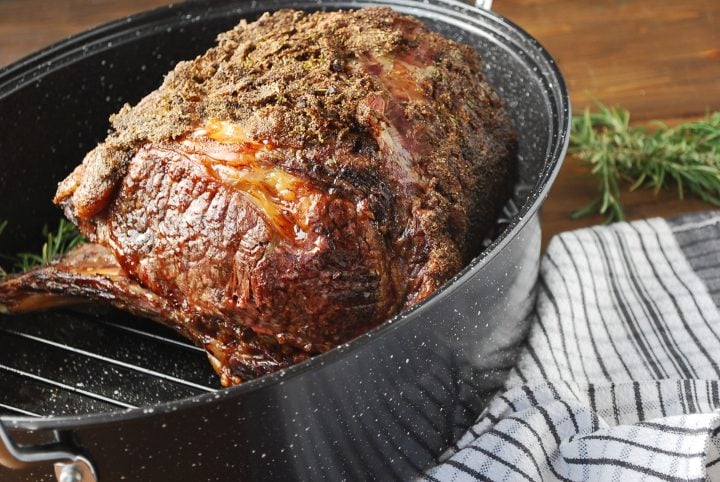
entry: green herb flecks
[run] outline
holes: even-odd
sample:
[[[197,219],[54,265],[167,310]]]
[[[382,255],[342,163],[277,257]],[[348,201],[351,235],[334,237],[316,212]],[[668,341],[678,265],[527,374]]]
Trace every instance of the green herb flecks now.
[[[599,178],[599,198],[571,215],[575,218],[597,213],[607,216],[605,221],[610,222],[625,219],[620,197],[621,186],[628,185],[631,191],[640,188],[659,190],[666,186],[676,185],[680,200],[689,192],[714,205],[720,206],[720,112],[709,114],[702,120],[682,123],[671,128],[657,121],[652,131],[644,127],[630,126],[630,115],[627,110],[617,107],[609,108],[599,103],[596,113],[586,109],[583,114],[573,118],[569,152],[591,166],[591,173]]]

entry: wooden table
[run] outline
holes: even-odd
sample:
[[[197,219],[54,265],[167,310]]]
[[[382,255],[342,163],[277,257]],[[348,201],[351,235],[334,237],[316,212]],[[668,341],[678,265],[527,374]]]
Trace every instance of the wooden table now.
[[[523,27],[538,39],[557,60],[567,79],[576,110],[589,106],[592,96],[608,104],[621,104],[630,110],[637,121],[660,119],[670,123],[701,116],[709,109],[720,110],[720,0],[652,0],[601,0],[597,1],[559,0],[495,0],[494,9]],[[121,17],[170,2],[163,0],[4,0],[0,2],[0,67],[64,37]],[[587,170],[574,159],[568,158],[545,206],[543,218],[545,241],[556,232],[602,222],[598,216],[575,221],[569,219],[569,213],[591,201],[597,183],[587,176]],[[648,192],[638,192],[622,195],[630,219],[709,209],[712,207],[696,199],[677,200],[672,190],[654,196]]]

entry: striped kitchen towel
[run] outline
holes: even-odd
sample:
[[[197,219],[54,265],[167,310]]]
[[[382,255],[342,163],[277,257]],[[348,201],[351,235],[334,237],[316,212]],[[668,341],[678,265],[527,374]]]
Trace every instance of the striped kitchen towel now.
[[[538,480],[680,480],[685,481],[720,480],[720,211],[686,216],[670,220],[654,219],[565,232],[552,240],[541,263],[538,297],[530,334],[502,394],[498,395],[465,435],[441,459],[440,464],[424,474],[428,481],[488,480],[493,481]]]

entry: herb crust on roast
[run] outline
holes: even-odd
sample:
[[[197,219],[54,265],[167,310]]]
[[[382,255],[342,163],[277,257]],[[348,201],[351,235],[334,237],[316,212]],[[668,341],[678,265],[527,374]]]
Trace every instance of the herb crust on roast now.
[[[483,80],[481,57],[471,48],[443,38],[415,19],[382,7],[311,14],[284,9],[219,35],[218,45],[192,61],[180,62],[155,92],[111,117],[112,131],[59,186],[55,200],[90,242],[57,262],[0,284],[0,303],[9,311],[21,311],[78,299],[102,301],[170,325],[205,349],[224,384],[233,384],[284,367],[343,343],[423,300],[479,253],[481,239],[489,232],[513,185],[515,166],[515,136],[497,93]]]

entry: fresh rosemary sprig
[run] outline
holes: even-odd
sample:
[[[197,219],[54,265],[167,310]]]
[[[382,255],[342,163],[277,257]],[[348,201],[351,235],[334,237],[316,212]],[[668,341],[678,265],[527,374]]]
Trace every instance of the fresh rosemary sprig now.
[[[628,184],[631,191],[640,188],[654,189],[656,193],[665,186],[676,185],[681,200],[687,191],[714,205],[720,206],[720,112],[709,114],[702,120],[682,123],[671,128],[657,121],[652,132],[644,127],[630,126],[630,115],[628,111],[619,107],[607,107],[599,102],[595,113],[586,108],[583,114],[573,118],[569,152],[591,166],[591,173],[599,178],[599,198],[571,215],[575,218],[597,213],[605,215],[607,222],[625,219],[620,197],[621,186]]]
[[[47,264],[57,257],[66,253],[87,240],[78,231],[75,225],[65,219],[61,219],[55,232],[52,231],[45,225],[42,232],[46,240],[43,246],[40,254],[32,253],[18,253],[15,268],[20,271],[27,271],[33,268]]]

